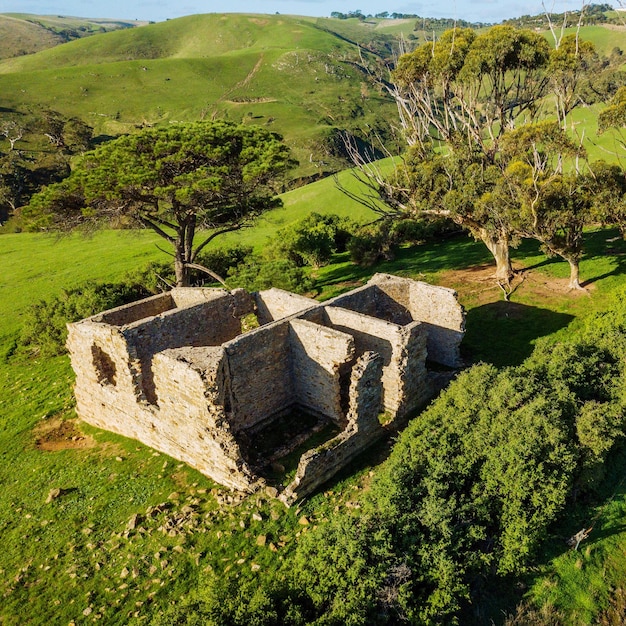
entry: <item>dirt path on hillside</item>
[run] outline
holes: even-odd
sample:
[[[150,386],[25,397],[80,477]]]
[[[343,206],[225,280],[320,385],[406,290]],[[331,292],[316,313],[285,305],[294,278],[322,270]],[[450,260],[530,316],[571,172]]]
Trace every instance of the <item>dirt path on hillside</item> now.
[[[235,91],[240,88],[244,88],[248,87],[250,83],[253,78],[258,72],[263,63],[265,55],[261,54],[258,60],[252,69],[243,80],[238,82],[233,87],[228,90],[219,98],[217,102],[226,101],[231,94]]]

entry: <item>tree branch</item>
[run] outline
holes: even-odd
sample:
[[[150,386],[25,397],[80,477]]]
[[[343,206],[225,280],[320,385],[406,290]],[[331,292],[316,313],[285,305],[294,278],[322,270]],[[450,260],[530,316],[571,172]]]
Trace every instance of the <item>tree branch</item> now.
[[[144,216],[135,217],[139,222],[145,226],[154,230],[157,234],[173,244],[175,243],[175,238],[168,234],[155,223],[146,217]]]
[[[225,227],[219,230],[215,231],[206,239],[200,244],[196,247],[191,256],[191,260],[195,261],[200,251],[206,247],[213,239],[222,234],[239,230],[245,226],[242,224],[236,224],[236,225]]]
[[[217,274],[205,267],[201,265],[194,263],[185,263],[185,266],[192,269],[196,269],[204,272],[212,277],[219,282],[228,289],[228,287],[223,279]]]

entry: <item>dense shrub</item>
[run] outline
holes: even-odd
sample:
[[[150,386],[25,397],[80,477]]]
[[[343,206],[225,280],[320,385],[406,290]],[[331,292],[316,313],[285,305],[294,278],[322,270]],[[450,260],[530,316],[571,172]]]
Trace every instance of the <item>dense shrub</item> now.
[[[355,229],[347,244],[347,249],[353,262],[363,266],[370,266],[378,262],[386,260],[393,260],[398,247],[403,244],[417,244],[453,233],[458,231],[458,227],[447,220],[406,219],[398,220],[386,219]]]
[[[323,215],[313,212],[305,218],[294,224],[279,230],[272,244],[275,255],[286,258],[297,265],[310,265],[314,267],[320,267],[327,264],[335,252],[343,252],[356,226],[352,221],[334,214],[327,214]]]
[[[357,517],[338,516],[301,541],[294,561],[294,584],[305,587],[319,612],[339,624],[347,613],[366,615],[360,623],[395,623],[436,624],[452,620],[464,602],[470,598],[472,580],[491,572],[521,573],[531,564],[550,526],[562,513],[575,487],[580,497],[601,475],[589,471],[601,466],[618,438],[623,436],[625,408],[620,396],[624,381],[619,360],[604,349],[582,342],[540,348],[525,365],[500,371],[489,365],[479,365],[462,374],[429,409],[413,420],[394,447],[390,458],[381,467]]]
[[[172,605],[161,615],[155,616],[151,622],[151,626],[301,626],[309,623],[299,599],[291,595],[275,581],[267,581],[260,585],[258,578],[250,579],[227,574],[219,577],[213,574],[207,574],[202,577],[197,589],[188,596]]]
[[[256,291],[275,287],[298,293],[304,293],[313,289],[314,282],[303,268],[286,259],[268,260],[258,256],[251,256],[246,262],[231,270],[227,280],[229,286],[245,288],[249,291]]]
[[[347,249],[350,255],[351,260],[359,265],[367,267],[373,265],[379,261],[390,260],[394,258],[396,245],[391,236],[391,223],[388,219],[387,220],[364,226],[357,230],[347,243]]]
[[[457,624],[459,611],[471,601],[474,586],[495,574],[521,574],[534,564],[541,545],[574,496],[592,494],[602,476],[606,459],[624,433],[625,419],[626,308],[607,319],[599,316],[576,340],[560,343],[541,342],[523,365],[499,370],[490,365],[477,365],[459,375],[433,404],[410,423],[392,449],[390,457],[379,468],[357,511],[345,508],[300,537],[294,552],[286,556],[282,570],[255,582],[231,573],[211,582],[201,591],[203,600],[193,609],[207,621],[201,623],[309,624],[341,625],[410,624]]]
[[[248,258],[252,255],[253,250],[251,246],[236,245],[230,247],[212,249],[201,252],[197,260],[197,263],[211,270],[221,277],[226,278],[230,270],[231,270],[246,262]],[[197,283],[203,280],[207,282],[212,282],[209,276],[200,272],[195,282]]]
[[[222,278],[226,278],[229,271],[233,270],[252,256],[252,247],[236,245],[231,247],[210,249],[201,253],[196,261],[201,265],[211,270]],[[170,289],[176,282],[174,270],[172,263],[164,262],[151,262],[146,266],[128,273],[124,278],[125,282],[141,284],[152,293],[157,293]],[[193,269],[190,272],[190,286],[205,286],[217,284],[215,280],[205,272]]]

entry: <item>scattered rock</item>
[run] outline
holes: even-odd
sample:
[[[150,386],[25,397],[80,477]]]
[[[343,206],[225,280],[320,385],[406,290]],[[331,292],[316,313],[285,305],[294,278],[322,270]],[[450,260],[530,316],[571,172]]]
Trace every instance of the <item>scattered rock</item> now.
[[[137,525],[141,520],[141,516],[137,513],[136,513],[131,516],[126,526],[126,531],[130,531],[134,530],[137,526]]]
[[[128,568],[124,567],[121,572],[120,574],[120,578],[124,578],[128,576],[130,572],[129,572]]]
[[[265,535],[260,535],[257,537],[256,544],[259,546],[265,546],[267,541],[267,536]]]
[[[310,522],[306,516],[302,516],[299,520],[298,522],[299,524],[304,526],[309,525]]]
[[[260,565],[256,564],[257,563],[252,563],[251,566],[251,570],[254,571],[258,571],[260,569]]]
[[[252,519],[259,522],[263,520],[263,517],[258,513],[256,512],[252,514]]]
[[[47,504],[51,502],[62,495],[62,490],[59,488],[54,488],[49,491],[49,492],[45,502]]]
[[[268,496],[272,498],[276,498],[278,495],[278,491],[275,487],[271,486],[266,486],[265,488],[265,492]]]

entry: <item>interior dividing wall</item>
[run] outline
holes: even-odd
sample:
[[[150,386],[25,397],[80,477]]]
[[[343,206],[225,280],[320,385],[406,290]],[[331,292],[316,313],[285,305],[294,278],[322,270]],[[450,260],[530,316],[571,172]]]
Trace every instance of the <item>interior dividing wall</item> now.
[[[284,410],[296,401],[293,391],[291,363],[289,356],[289,322],[282,322],[259,328],[225,344],[228,363],[231,394],[230,403],[232,410],[231,426],[235,432],[249,428],[266,418]]]
[[[354,340],[350,335],[303,320],[296,319],[289,322],[290,334],[290,349],[295,397],[300,405],[312,411],[329,417],[338,424],[344,421],[341,403],[341,382],[340,371],[342,366],[351,362],[354,356]]]

